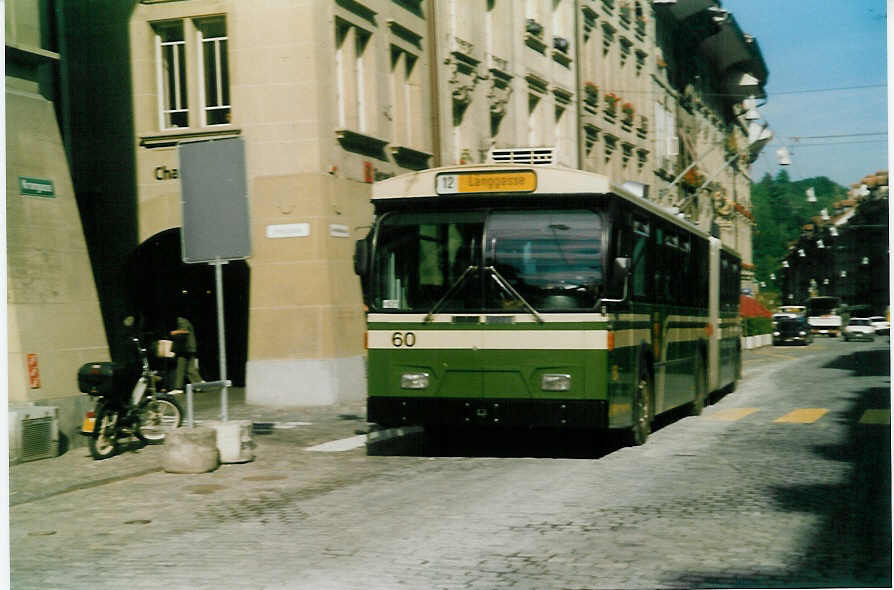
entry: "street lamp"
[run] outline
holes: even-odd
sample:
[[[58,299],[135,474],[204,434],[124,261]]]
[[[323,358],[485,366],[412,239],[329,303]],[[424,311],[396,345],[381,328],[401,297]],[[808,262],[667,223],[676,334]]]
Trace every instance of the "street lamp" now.
[[[805,192],[807,197],[807,202],[817,202],[816,196],[815,195],[815,191],[813,187],[809,187]]]
[[[779,165],[785,166],[787,165],[791,165],[792,163],[789,152],[786,147],[782,147],[776,151],[777,156],[779,161]]]

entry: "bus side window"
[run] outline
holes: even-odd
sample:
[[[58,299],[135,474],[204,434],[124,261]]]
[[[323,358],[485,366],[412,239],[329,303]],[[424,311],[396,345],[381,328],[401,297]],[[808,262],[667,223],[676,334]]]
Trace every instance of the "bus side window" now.
[[[656,300],[665,303],[676,303],[674,284],[674,273],[678,271],[676,256],[678,250],[672,245],[676,243],[675,237],[670,233],[666,227],[657,227],[655,234],[655,243],[656,259],[654,276],[655,280],[655,294]]]
[[[645,221],[634,218],[633,221],[632,244],[630,251],[632,263],[632,272],[630,282],[631,295],[635,299],[640,299],[647,296],[648,257],[647,256],[650,233],[650,225]]]
[[[696,238],[693,242],[693,254],[691,260],[693,271],[693,304],[702,308],[707,307],[708,303],[708,284],[709,280],[708,273],[708,251],[707,242]]]
[[[691,306],[695,306],[694,297],[695,283],[691,261],[691,255],[690,236],[687,232],[681,231],[679,235],[679,240],[678,244],[680,265],[679,263],[680,275],[677,286],[678,298],[679,305]]]
[[[719,297],[720,309],[725,310],[729,308],[731,284],[730,281],[730,264],[726,254],[721,252],[721,264],[719,280]]]

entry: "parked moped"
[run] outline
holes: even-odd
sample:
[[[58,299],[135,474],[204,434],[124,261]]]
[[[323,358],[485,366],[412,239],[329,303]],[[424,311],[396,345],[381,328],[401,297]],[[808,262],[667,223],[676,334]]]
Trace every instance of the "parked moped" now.
[[[163,380],[156,370],[151,370],[147,353],[138,336],[133,336],[132,340],[138,352],[139,377],[135,368],[112,362],[94,362],[83,365],[78,372],[79,391],[97,397],[95,408],[87,412],[82,427],[82,434],[89,436],[88,445],[92,457],[97,460],[105,459],[116,454],[119,449],[119,441],[122,436],[132,434],[145,444],[159,444],[163,442],[167,433],[181,425],[183,412],[177,400],[172,396],[157,390],[157,384]],[[134,321],[132,317],[125,319],[125,327],[133,327]]]

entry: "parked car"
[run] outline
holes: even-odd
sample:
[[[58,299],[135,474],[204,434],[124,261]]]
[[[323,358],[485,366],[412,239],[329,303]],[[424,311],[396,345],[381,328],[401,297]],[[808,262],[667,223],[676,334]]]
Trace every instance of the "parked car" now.
[[[794,344],[807,345],[811,343],[813,337],[805,316],[776,317],[773,335],[773,345],[790,344]]]
[[[877,335],[890,335],[890,323],[882,316],[871,316],[869,319]]]
[[[875,330],[869,318],[851,318],[843,331],[843,337],[845,341],[856,340],[866,340],[870,341],[874,340]]]
[[[785,312],[780,312],[772,314],[772,320],[774,327],[776,326],[781,319],[791,319],[799,317],[798,314]]]

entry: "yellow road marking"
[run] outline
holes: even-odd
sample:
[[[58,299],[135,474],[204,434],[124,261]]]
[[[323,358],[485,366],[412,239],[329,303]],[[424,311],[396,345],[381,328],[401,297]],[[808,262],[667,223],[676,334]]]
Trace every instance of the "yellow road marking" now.
[[[870,409],[865,411],[859,422],[863,424],[890,425],[890,409]]]
[[[705,416],[707,418],[712,420],[727,421],[735,421],[760,410],[757,408],[731,408],[729,409],[721,410]]]
[[[767,356],[781,358],[790,359],[801,358],[795,354],[778,352],[766,350],[757,349],[755,354],[761,356]],[[755,361],[758,359],[749,359]]]
[[[818,408],[806,408],[795,410],[775,420],[776,423],[800,423],[804,424],[816,422],[818,420],[829,411],[828,409]]]

